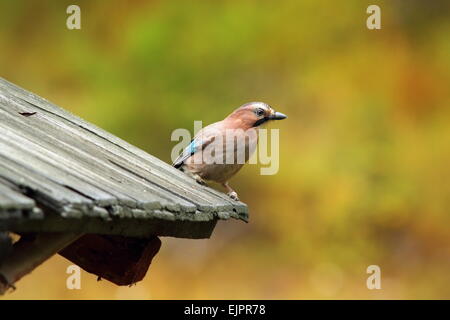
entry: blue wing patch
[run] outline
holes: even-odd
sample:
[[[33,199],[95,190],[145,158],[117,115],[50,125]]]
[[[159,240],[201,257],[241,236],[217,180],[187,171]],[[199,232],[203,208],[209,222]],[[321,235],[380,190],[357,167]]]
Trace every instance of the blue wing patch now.
[[[197,149],[197,145],[196,140],[192,140],[188,147],[186,148],[189,150],[189,154],[191,155],[195,153]]]
[[[214,137],[210,137],[207,139],[202,139],[202,137],[198,137],[194,139],[190,142],[190,143],[183,151],[181,155],[177,158],[173,164],[174,168],[178,168],[182,166],[185,160],[186,160],[191,156],[198,151],[202,150],[202,149],[216,139]]]
[[[193,139],[190,143],[183,151],[177,159],[173,164],[173,165],[175,168],[179,168],[184,162],[187,159],[198,150],[198,145],[199,147],[198,141],[199,143],[198,139]]]

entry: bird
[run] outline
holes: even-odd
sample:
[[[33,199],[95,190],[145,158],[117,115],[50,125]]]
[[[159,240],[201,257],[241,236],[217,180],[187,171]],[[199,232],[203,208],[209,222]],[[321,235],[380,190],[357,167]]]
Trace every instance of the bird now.
[[[197,181],[200,185],[205,185],[207,181],[211,181],[221,184],[226,190],[229,197],[234,200],[239,201],[238,193],[230,187],[229,181],[242,167],[248,160],[256,148],[258,141],[258,130],[264,125],[271,121],[286,119],[286,115],[280,112],[276,112],[271,106],[263,102],[250,102],[242,105],[236,109],[223,120],[210,124],[199,131],[194,137],[189,144],[172,164],[176,168],[182,171]]]

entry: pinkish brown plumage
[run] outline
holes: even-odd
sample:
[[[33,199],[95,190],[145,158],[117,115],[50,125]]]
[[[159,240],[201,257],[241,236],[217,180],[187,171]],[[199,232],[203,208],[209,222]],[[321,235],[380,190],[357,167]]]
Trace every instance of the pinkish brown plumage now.
[[[228,184],[229,179],[237,173],[248,160],[256,148],[258,140],[257,131],[260,126],[272,120],[279,120],[287,118],[283,113],[276,112],[268,105],[262,102],[253,102],[242,105],[223,120],[209,125],[198,132],[190,144],[176,160],[173,165],[191,176],[199,183],[204,184],[204,180],[217,182],[223,185],[226,189],[229,196],[238,201],[238,195]]]

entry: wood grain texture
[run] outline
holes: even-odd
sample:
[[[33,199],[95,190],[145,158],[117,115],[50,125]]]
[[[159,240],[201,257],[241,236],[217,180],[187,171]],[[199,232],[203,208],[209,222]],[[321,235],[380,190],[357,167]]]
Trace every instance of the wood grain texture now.
[[[0,231],[33,232],[84,232],[138,237],[167,236],[194,238],[209,237],[218,219],[236,218],[248,221],[247,205],[228,198],[225,194],[199,184],[171,166],[109,133],[57,106],[0,78],[0,170]]]

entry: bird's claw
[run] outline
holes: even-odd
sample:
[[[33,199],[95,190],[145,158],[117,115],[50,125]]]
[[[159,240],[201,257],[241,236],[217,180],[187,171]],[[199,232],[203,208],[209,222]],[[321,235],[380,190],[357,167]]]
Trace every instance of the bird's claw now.
[[[199,178],[197,178],[195,179],[197,183],[203,186],[207,185],[206,184],[206,183],[203,179]]]
[[[239,200],[237,193],[234,191],[230,192],[227,194],[231,199],[232,199],[236,201],[240,201]]]

